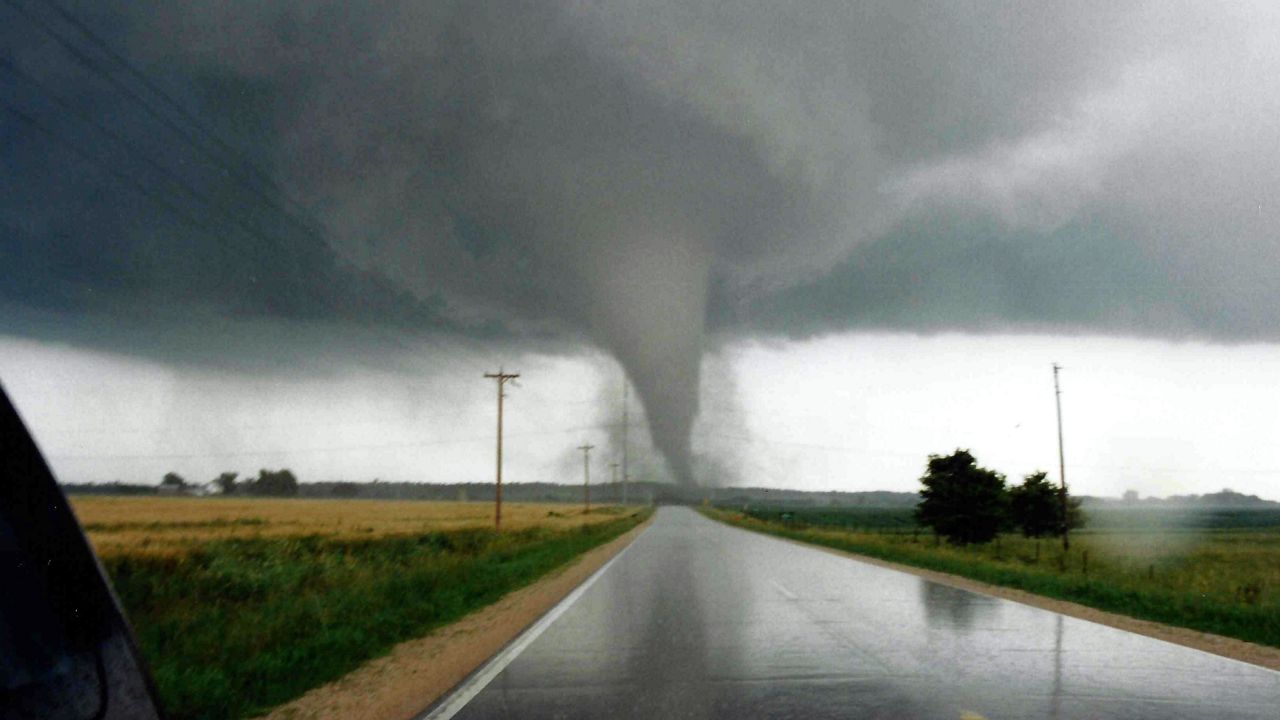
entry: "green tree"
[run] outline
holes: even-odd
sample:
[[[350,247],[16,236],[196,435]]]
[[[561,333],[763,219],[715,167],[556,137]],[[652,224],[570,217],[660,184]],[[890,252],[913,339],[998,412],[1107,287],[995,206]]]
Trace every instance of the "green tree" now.
[[[163,487],[169,487],[182,488],[186,486],[186,482],[185,479],[175,472],[169,472],[164,475],[160,485]]]
[[[983,543],[995,538],[1006,518],[1008,498],[1003,476],[991,470],[978,466],[974,457],[968,450],[957,449],[953,454],[946,456],[931,455],[928,460],[927,471],[920,479],[923,486],[915,513],[916,520],[921,526],[929,527],[953,544]]]
[[[290,470],[284,469],[277,471],[272,471],[265,469],[261,469],[258,478],[247,484],[249,494],[259,496],[296,496],[298,492],[298,482]]]
[[[1059,489],[1050,483],[1045,472],[1039,471],[1024,477],[1023,483],[1010,489],[1010,508],[1012,521],[1025,537],[1037,538],[1061,534],[1061,506]]]
[[[235,493],[237,488],[237,481],[238,473],[234,472],[223,472],[214,480],[214,484],[218,487],[221,494],[226,495],[230,495]]]
[[[1063,527],[1062,516],[1062,490],[1047,479],[1047,474],[1041,471],[1025,476],[1022,484],[1010,489],[1010,510],[1014,525],[1020,529],[1024,536],[1038,538],[1050,536],[1061,536]],[[1067,509],[1068,527],[1074,529],[1082,526],[1084,518],[1080,505],[1080,500],[1068,496],[1066,504]]]

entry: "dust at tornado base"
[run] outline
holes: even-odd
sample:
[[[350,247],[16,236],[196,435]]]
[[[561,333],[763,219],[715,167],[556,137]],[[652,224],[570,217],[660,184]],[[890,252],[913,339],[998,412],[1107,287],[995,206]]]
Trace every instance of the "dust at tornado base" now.
[[[1276,718],[1280,699],[1280,673],[1011,602],[932,583],[917,577],[725,526],[683,508],[663,508],[652,525],[586,592],[457,714],[456,718],[962,718],[1234,718]]]

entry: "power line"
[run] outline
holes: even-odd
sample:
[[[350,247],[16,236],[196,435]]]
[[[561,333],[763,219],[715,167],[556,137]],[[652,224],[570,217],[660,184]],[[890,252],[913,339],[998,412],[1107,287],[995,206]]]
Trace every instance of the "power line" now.
[[[781,440],[776,440],[757,437],[748,437],[731,435],[723,433],[697,432],[701,436],[719,439],[755,444],[775,445],[840,452],[909,457],[919,457],[918,453],[875,451],[869,451],[863,448]]]
[[[71,114],[103,135],[130,154],[141,159],[147,166],[167,179],[192,198],[223,217],[228,222],[260,240],[267,241],[259,229],[249,225],[239,217],[234,215],[207,196],[193,188],[190,183],[162,165],[138,146],[96,120],[87,113],[72,104],[7,58],[0,58],[0,66],[37,89],[66,112]],[[284,242],[284,237],[275,239]]]
[[[63,147],[85,163],[96,168],[101,172],[129,186],[136,192],[153,202],[193,228],[204,233],[218,245],[230,249],[221,236],[213,234],[216,227],[201,220],[191,213],[174,205],[136,178],[122,172],[75,144],[28,113],[7,100],[0,98],[0,104],[4,109],[56,145]],[[243,229],[265,243],[271,240],[246,227]],[[188,187],[186,188],[198,198],[203,197]],[[246,255],[246,259],[253,259]]]
[[[859,454],[878,457],[921,458],[929,453],[877,450],[847,446],[842,446],[768,439],[759,437],[747,437],[730,435],[721,433],[697,432],[699,436],[760,445],[773,445]],[[1280,475],[1280,468],[1187,467],[1093,464],[1076,462],[1073,466],[1078,469],[1105,470],[1128,472],[1195,473],[1224,473],[1239,474]]]
[[[333,252],[327,242],[319,236],[316,229],[300,220],[263,193],[261,189],[245,182],[235,165],[252,168],[273,190],[299,209],[306,210],[232,147],[201,125],[196,117],[70,13],[48,0],[40,0],[75,27],[101,51],[124,68],[125,72],[158,96],[192,124],[198,132],[203,134],[235,157],[231,165],[206,147],[171,118],[157,110],[132,88],[122,82],[98,61],[88,55],[66,36],[13,0],[3,0],[6,4],[51,37],[82,65],[105,80],[134,103],[174,132],[184,143],[232,176],[252,197],[302,231],[307,242],[327,253]],[[146,197],[195,227],[205,231],[218,244],[228,247],[206,224],[158,197],[139,182],[111,168],[103,168],[112,176],[127,183]],[[85,152],[74,147],[30,116],[10,106],[13,111],[56,142],[71,148],[81,159],[102,167]],[[389,333],[386,328],[370,324],[370,328],[403,351],[413,351],[399,338]],[[237,219],[232,219],[235,224],[269,246],[273,241]],[[185,183],[181,183],[187,191],[201,197]],[[274,242],[289,243],[293,241],[275,237]],[[253,263],[256,257],[243,255]]]
[[[231,425],[203,423],[194,427],[207,428],[222,431],[269,430],[282,430],[315,427],[356,427],[376,425],[380,426],[391,425],[403,426],[409,424],[403,416],[394,418],[363,420],[340,422],[329,421],[235,424]],[[129,428],[94,426],[50,428],[40,430],[41,436],[52,435],[112,435],[155,434],[157,427],[135,427]],[[449,419],[456,420],[459,416],[459,411],[455,410],[450,412],[434,413],[415,413],[410,421]],[[550,432],[565,432],[578,429],[607,429],[619,427],[619,423],[596,423],[591,425]],[[567,402],[560,405],[571,406],[579,403]],[[517,433],[507,435],[519,437],[526,433]],[[182,426],[188,428],[193,426]]]
[[[60,460],[104,460],[127,459],[183,459],[296,454],[358,451],[382,449],[425,447],[432,446],[486,442],[492,441],[495,437],[486,435],[466,438],[448,438],[423,441],[300,448],[293,448],[234,451],[214,453],[189,453],[78,455],[68,455],[50,454],[49,458]],[[532,431],[503,434],[508,438],[540,437],[600,429],[608,426],[596,425],[586,425],[553,430]]]
[[[145,185],[98,160],[68,141],[40,122],[33,116],[1,97],[0,106],[27,125],[46,137],[52,142],[65,148],[87,163],[110,175],[118,180],[131,186],[135,191],[159,205],[197,229],[208,232],[211,230],[190,214],[154,194]]]
[[[403,418],[395,419],[339,422],[327,421],[224,425],[203,423],[195,427],[223,431],[280,430],[321,427],[331,428],[403,425],[409,424]],[[122,435],[155,434],[159,428],[153,426],[145,428],[58,428],[42,429],[39,435],[102,435],[111,436]],[[432,419],[458,419],[459,412],[445,413],[427,415],[416,415],[413,420]],[[183,429],[192,429],[192,426],[179,426]]]
[[[152,80],[74,15],[51,0],[39,1],[86,38],[101,53],[121,67],[128,76],[148,90],[165,105],[191,125],[195,132],[234,158],[230,164],[203,145],[186,129],[180,126],[170,117],[159,111],[137,92],[104,68],[101,63],[88,55],[64,34],[59,32],[47,22],[13,0],[3,1],[42,30],[82,64],[133,100],[137,105],[180,137],[191,147],[237,179],[239,183],[270,207],[307,232],[314,232],[311,228],[262,193],[262,188],[245,182],[245,169],[269,190],[274,192],[296,208],[308,211],[236,149],[202,124],[199,118]]]
[[[74,144],[41,122],[36,118],[5,99],[0,98],[0,108],[4,109],[53,143],[66,149],[85,163],[129,186],[136,192],[153,202],[196,230],[203,233],[218,246],[237,253],[253,263],[256,259],[234,246],[227,244],[221,236],[214,233],[216,228],[202,221],[189,212],[174,205],[164,198],[159,196],[143,183],[113,167]],[[371,330],[406,352],[413,352],[401,339],[389,333],[385,327],[370,325]],[[247,226],[241,226],[243,230],[264,243],[271,244],[273,240],[262,235]]]
[[[126,153],[138,157],[149,167],[179,188],[182,192],[244,233],[266,244],[291,242],[285,238],[269,238],[234,214],[191,186],[188,182],[160,164],[135,145],[79,110],[7,59],[0,58],[0,66],[34,86],[66,112],[75,116],[124,149]],[[6,103],[9,110],[53,141],[69,149],[82,160],[94,165],[119,180],[127,183],[135,190],[198,230],[204,231],[215,243],[226,247],[223,236],[213,234],[217,227],[159,197],[138,180],[115,169],[99,158],[94,157],[34,118]]]

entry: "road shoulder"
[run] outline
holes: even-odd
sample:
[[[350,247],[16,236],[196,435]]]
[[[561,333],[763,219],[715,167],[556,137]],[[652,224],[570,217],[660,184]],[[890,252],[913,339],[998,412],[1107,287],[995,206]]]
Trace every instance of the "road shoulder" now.
[[[901,572],[915,575],[936,583],[1012,601],[1172,643],[1243,662],[1280,671],[1280,648],[1273,648],[1232,638],[1130,617],[1097,609],[1069,601],[1054,599],[1021,590],[986,583],[955,575],[893,562],[834,548],[804,542],[768,533],[757,533],[785,542]],[[750,529],[724,523],[746,532],[758,532]]]
[[[369,662],[340,679],[317,688],[263,716],[262,720],[305,720],[340,717],[367,720],[402,720],[415,717],[473,672],[638,537],[653,522],[651,518],[611,542],[588,551],[574,561],[523,588],[512,592],[498,601],[424,637],[400,643],[386,655]]]

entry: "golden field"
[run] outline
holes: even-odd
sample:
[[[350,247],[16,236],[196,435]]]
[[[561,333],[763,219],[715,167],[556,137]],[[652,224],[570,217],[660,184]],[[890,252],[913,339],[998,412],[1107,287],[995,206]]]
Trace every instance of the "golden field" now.
[[[481,502],[395,501],[347,499],[144,497],[78,496],[71,499],[72,507],[98,553],[104,556],[121,552],[166,554],[183,550],[202,542],[216,539],[318,535],[337,538],[372,538],[437,531],[492,527],[494,504]],[[503,529],[519,530],[537,526],[560,530],[617,519],[618,509],[593,507],[591,514],[584,514],[582,506],[550,503],[503,503]]]

